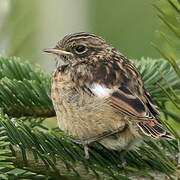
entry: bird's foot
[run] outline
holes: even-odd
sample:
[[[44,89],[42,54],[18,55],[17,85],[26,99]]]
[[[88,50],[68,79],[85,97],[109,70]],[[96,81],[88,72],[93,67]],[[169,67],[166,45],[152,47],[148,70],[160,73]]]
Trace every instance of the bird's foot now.
[[[121,163],[122,167],[125,167],[127,164],[127,162],[125,158],[123,157],[125,156],[122,156],[120,157],[122,164]]]
[[[85,159],[89,159],[89,149],[88,145],[92,142],[89,140],[73,140],[75,143],[83,145],[84,149],[85,157]]]
[[[180,167],[180,140],[178,140],[178,148],[177,161],[177,166]]]
[[[84,147],[85,159],[89,159],[89,148],[87,144],[85,144]]]
[[[127,162],[125,158],[125,154],[128,152],[126,150],[122,150],[120,154],[121,166],[124,167],[127,165]]]

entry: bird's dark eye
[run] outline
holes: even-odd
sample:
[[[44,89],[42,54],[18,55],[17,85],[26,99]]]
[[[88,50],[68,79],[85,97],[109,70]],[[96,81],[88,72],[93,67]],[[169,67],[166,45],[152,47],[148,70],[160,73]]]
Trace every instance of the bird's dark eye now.
[[[75,47],[75,52],[78,54],[82,54],[86,52],[87,51],[87,47],[83,45],[79,45]]]

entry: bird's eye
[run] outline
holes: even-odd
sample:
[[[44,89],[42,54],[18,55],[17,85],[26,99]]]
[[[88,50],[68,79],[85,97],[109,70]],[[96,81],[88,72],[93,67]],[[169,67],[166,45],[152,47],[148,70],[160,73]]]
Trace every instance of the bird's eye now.
[[[79,45],[75,47],[75,52],[78,54],[82,54],[86,52],[87,50],[86,46],[82,45]]]

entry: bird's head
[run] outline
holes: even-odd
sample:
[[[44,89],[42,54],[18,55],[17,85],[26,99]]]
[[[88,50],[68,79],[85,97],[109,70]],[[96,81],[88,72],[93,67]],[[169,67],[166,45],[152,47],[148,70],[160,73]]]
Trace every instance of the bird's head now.
[[[82,32],[78,33],[76,33],[67,35],[61,40],[60,40],[54,48],[45,49],[44,52],[51,53],[57,55],[63,62],[67,64],[71,64],[84,61],[97,61],[104,58],[105,57],[107,58],[113,54],[114,48],[107,44],[105,40],[93,34]]]

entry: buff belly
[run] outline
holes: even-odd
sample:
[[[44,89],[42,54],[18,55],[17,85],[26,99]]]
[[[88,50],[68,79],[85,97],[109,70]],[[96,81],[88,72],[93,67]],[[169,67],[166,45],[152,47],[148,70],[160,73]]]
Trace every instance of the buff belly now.
[[[113,109],[108,103],[106,103],[104,99],[100,100],[94,97],[83,94],[78,93],[68,84],[52,89],[52,98],[57,117],[57,120],[59,128],[75,139],[80,140],[84,140],[89,139],[100,136],[105,133],[112,132],[122,127],[122,132],[120,132],[115,135],[110,136],[100,140],[99,142],[109,149],[115,149],[113,150],[122,149],[130,148],[134,141],[140,137],[137,131],[132,131],[130,126],[126,126],[127,120],[125,117],[121,116],[116,112]]]

